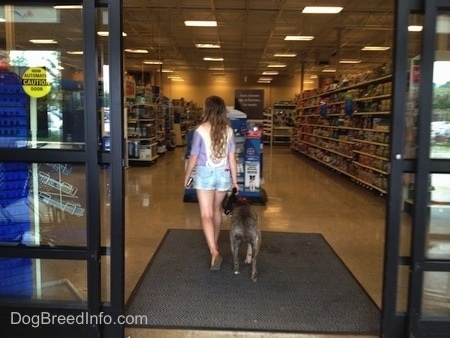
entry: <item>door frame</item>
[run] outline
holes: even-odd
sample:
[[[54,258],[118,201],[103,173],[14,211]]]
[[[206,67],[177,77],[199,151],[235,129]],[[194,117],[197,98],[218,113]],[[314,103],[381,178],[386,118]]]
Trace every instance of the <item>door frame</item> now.
[[[108,13],[109,44],[110,112],[110,151],[100,149],[99,141],[98,118],[96,113],[85,113],[84,123],[85,131],[85,148],[76,150],[25,148],[3,149],[0,153],[0,162],[53,163],[82,164],[86,171],[86,207],[87,211],[86,226],[86,246],[78,247],[53,247],[41,245],[35,247],[23,246],[0,246],[0,258],[22,258],[85,261],[87,274],[87,302],[62,302],[0,299],[0,326],[5,337],[41,335],[41,336],[92,337],[124,337],[124,325],[117,320],[124,315],[124,152],[123,110],[122,5],[122,0],[80,0],[78,3],[83,5],[82,13],[84,61],[84,102],[85,112],[98,112],[98,90],[98,56],[96,24],[98,19],[97,10],[104,7]],[[108,166],[110,173],[110,247],[101,246],[100,181],[99,166]],[[30,325],[11,325],[11,315],[13,311],[32,317],[41,318],[44,313],[53,316],[93,316],[94,322],[85,321],[80,325],[69,324],[45,325],[34,328]],[[109,271],[103,277],[109,280],[110,288],[107,302],[102,301],[102,261],[104,257],[109,257]],[[10,0],[11,5],[43,6],[68,3],[60,0],[46,3],[39,1]],[[111,321],[103,321],[107,316]]]
[[[450,318],[426,315],[422,314],[422,294],[424,283],[424,273],[431,271],[450,272],[450,261],[428,259],[425,254],[427,239],[427,226],[429,215],[429,178],[431,173],[441,173],[450,174],[450,160],[430,159],[430,135],[433,94],[433,65],[435,54],[436,28],[436,19],[439,12],[450,13],[450,4],[444,0],[410,1],[396,0],[394,51],[394,77],[391,131],[391,160],[389,190],[389,197],[387,205],[386,222],[385,252],[382,305],[382,324],[381,331],[383,337],[425,336],[432,333],[434,337],[450,332]],[[405,123],[408,85],[409,60],[408,49],[408,23],[411,14],[423,15],[424,20],[423,27],[421,52],[418,106],[419,111],[417,125],[417,150],[414,158],[404,158]],[[403,201],[403,177],[405,173],[414,173],[414,204],[411,211],[412,217],[410,247],[409,256],[402,256],[400,252],[401,232],[402,213],[404,209]],[[399,296],[399,275],[401,267],[408,269],[409,273],[407,289],[407,306],[405,312],[397,309]]]

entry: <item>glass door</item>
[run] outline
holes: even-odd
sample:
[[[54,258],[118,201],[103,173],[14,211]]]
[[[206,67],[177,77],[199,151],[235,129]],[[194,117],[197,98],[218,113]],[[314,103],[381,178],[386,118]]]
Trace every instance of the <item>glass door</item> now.
[[[397,1],[396,31],[394,44],[396,49],[392,133],[390,186],[387,219],[384,288],[383,294],[382,331],[385,337],[445,337],[450,331],[450,144],[449,131],[450,123],[450,5],[448,1],[433,0],[424,2],[408,1]]]
[[[121,1],[83,1],[68,3],[11,0],[0,5],[0,330],[2,337],[58,336],[77,337],[123,337],[123,306],[124,302],[123,247],[123,122]]]

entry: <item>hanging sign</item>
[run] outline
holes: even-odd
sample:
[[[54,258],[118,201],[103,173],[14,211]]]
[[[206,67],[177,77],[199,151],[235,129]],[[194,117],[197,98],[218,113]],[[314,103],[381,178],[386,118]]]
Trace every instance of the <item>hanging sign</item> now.
[[[234,108],[243,112],[246,114],[248,119],[263,119],[264,107],[264,90],[250,89],[245,89],[243,90],[235,90],[235,106]]]
[[[24,90],[30,97],[39,98],[46,96],[51,90],[51,85],[49,81],[49,75],[45,68],[41,67],[31,67],[26,70],[22,76],[22,86]]]

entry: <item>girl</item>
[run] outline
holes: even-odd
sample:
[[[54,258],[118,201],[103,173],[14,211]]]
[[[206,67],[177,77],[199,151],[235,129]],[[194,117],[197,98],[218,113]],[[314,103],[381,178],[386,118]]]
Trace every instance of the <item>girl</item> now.
[[[194,184],[200,209],[202,227],[211,256],[211,270],[219,270],[222,259],[219,252],[218,241],[222,219],[222,202],[228,190],[234,187],[239,190],[237,182],[237,167],[236,163],[234,134],[227,116],[227,110],[223,99],[217,96],[211,96],[206,99],[201,123],[196,129],[193,136],[191,150],[185,173],[184,185],[187,185],[193,170],[196,166]]]

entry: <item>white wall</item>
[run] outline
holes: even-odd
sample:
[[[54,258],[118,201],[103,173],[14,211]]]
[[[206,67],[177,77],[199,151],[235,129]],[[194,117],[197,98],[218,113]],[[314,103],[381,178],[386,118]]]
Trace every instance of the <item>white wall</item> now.
[[[206,98],[211,95],[216,95],[220,96],[224,99],[227,106],[234,106],[234,100],[235,90],[240,89],[255,89],[264,90],[265,107],[271,106],[275,101],[290,101],[294,100],[295,95],[301,91],[300,80],[300,75],[284,76],[280,75],[272,76],[273,80],[270,84],[258,84],[257,80],[260,76],[228,74],[224,77],[212,76],[212,71],[191,71],[187,72],[176,72],[175,74],[183,77],[185,82],[176,82],[167,78],[168,75],[173,75],[173,73],[163,73],[162,80],[162,86],[160,83],[159,74],[152,85],[157,85],[163,87],[163,94],[171,99],[176,99],[183,98],[188,101],[192,101],[196,103],[198,107],[202,107]],[[309,89],[316,88],[317,84],[308,84],[309,87],[304,87],[304,89]],[[218,79],[226,78],[226,83],[215,82]]]
[[[244,89],[249,89],[264,90],[265,107],[271,107],[275,101],[294,101],[295,95],[301,92],[301,77],[299,73],[294,74],[291,76],[279,75],[271,76],[273,79],[270,84],[258,84],[256,80],[263,75],[253,75],[227,74],[224,76],[213,76],[211,71],[194,70],[190,71],[179,71],[175,73],[162,73],[162,77],[155,69],[146,69],[146,71],[152,73],[151,85],[162,87],[164,95],[170,99],[178,99],[183,98],[187,101],[192,101],[197,104],[197,107],[203,107],[205,99],[211,95],[216,95],[220,96],[224,99],[227,106],[234,106],[235,90]],[[303,90],[313,89],[318,87],[318,80],[304,79],[308,83],[304,83]],[[184,77],[184,82],[174,82],[167,77],[174,74]],[[84,76],[82,72],[72,74],[72,78],[82,82]],[[216,79],[226,79],[226,83],[217,82]]]

